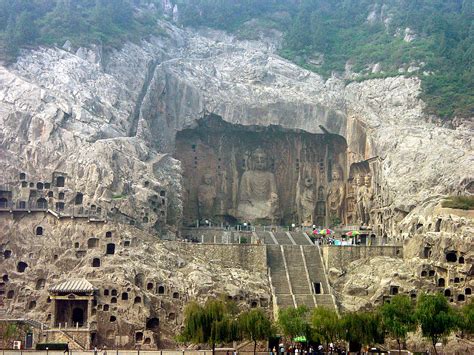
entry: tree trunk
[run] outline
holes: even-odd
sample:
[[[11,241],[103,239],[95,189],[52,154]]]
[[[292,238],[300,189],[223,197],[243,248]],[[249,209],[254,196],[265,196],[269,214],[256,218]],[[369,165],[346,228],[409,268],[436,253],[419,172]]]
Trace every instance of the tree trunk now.
[[[436,340],[434,339],[431,341],[433,342],[433,346],[435,355],[439,354],[437,352],[436,346],[437,340],[436,338]]]
[[[212,354],[215,355],[215,343],[213,343],[212,346]]]
[[[254,350],[253,351],[254,355],[256,355],[256,352],[257,342],[255,339],[254,344]]]
[[[401,346],[400,341],[401,340],[397,339],[398,347],[398,351],[399,355],[401,354]]]

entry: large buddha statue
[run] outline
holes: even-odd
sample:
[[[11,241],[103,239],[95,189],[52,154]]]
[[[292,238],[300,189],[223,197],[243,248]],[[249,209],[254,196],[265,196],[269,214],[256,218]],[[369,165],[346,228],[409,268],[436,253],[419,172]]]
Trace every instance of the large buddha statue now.
[[[241,177],[237,210],[237,217],[244,221],[253,221],[257,220],[273,222],[278,218],[279,206],[278,196],[275,177],[273,173],[267,170],[267,155],[262,149],[258,148],[253,153],[250,160],[250,170],[245,171]]]
[[[198,188],[198,202],[199,214],[200,218],[211,218],[214,214],[214,205],[216,197],[216,189],[213,183],[213,176],[207,172],[203,177],[203,182]]]
[[[336,217],[342,220],[342,211],[343,203],[345,196],[345,191],[344,184],[341,179],[340,172],[338,168],[333,168],[332,173],[332,179],[329,185],[328,189],[327,200],[329,215],[332,219]]]

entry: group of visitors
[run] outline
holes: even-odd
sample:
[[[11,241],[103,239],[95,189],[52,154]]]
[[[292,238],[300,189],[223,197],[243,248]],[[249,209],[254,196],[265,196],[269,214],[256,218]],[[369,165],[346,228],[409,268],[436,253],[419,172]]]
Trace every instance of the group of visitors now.
[[[307,345],[301,344],[285,346],[285,345],[281,343],[278,348],[278,351],[274,346],[270,353],[273,355],[293,354],[298,355],[306,355],[323,354],[330,353],[342,355],[346,354],[346,349],[335,345],[331,343],[326,347],[320,344],[315,346],[311,345]]]

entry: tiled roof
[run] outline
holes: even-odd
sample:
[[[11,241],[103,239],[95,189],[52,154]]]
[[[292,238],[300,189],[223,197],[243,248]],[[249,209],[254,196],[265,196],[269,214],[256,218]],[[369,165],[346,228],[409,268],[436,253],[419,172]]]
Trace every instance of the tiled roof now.
[[[91,292],[97,289],[90,282],[85,279],[71,279],[58,284],[53,286],[48,290],[51,292]]]

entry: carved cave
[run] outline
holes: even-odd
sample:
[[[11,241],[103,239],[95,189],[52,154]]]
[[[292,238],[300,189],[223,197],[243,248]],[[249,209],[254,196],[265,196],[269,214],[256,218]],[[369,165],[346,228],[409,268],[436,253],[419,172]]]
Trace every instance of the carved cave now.
[[[198,220],[207,220],[213,223],[227,223],[232,224],[241,222],[283,224],[293,223],[325,225],[332,219],[344,220],[345,208],[345,182],[347,178],[347,143],[342,136],[328,133],[322,134],[313,134],[299,130],[290,130],[275,126],[264,127],[233,125],[213,115],[200,119],[194,127],[177,132],[175,157],[182,162],[184,181],[184,225],[195,225]]]

